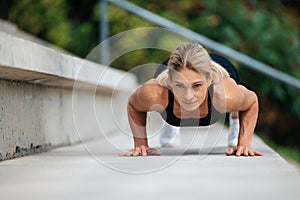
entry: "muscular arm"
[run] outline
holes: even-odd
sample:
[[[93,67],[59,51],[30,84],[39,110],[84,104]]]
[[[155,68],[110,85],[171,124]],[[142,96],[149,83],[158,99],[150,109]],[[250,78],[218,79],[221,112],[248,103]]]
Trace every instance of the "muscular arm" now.
[[[128,103],[128,118],[134,141],[134,149],[119,155],[124,156],[132,156],[130,155],[136,156],[140,154],[144,156],[150,154],[159,155],[158,151],[152,148],[149,148],[148,143],[146,130],[146,126],[147,112],[150,111],[158,111],[160,112],[163,106],[164,102],[163,87],[154,83],[150,83],[143,86],[137,89],[130,97]]]
[[[127,108],[128,114],[128,119],[133,136],[134,140],[134,143],[135,147],[138,146],[148,146],[146,130],[146,121],[148,108],[141,109],[135,108],[138,107],[142,107],[140,106],[139,106],[137,101],[136,92],[130,97]]]
[[[225,94],[225,106],[226,112],[239,111],[240,124],[240,128],[238,142],[238,146],[230,149],[227,153],[227,155],[232,155],[234,154],[238,156],[243,155],[247,156],[249,155],[253,156],[254,155],[262,155],[258,152],[252,151],[251,147],[252,139],[255,128],[257,122],[259,107],[257,95],[252,91],[241,85],[237,85],[232,79],[230,79],[224,82]]]
[[[237,98],[239,98],[236,103],[232,103],[237,105],[233,109],[239,111],[240,125],[240,129],[239,136],[238,145],[247,146],[251,146],[252,139],[258,116],[258,100],[256,94],[252,91],[249,90],[242,86],[237,86],[238,90],[240,94]]]
[[[241,120],[240,126],[239,141],[239,145],[246,145],[251,146],[251,144],[252,138],[257,121],[258,115],[258,100],[256,95],[253,91],[246,90],[244,96],[244,104],[242,104],[240,114],[240,122]]]

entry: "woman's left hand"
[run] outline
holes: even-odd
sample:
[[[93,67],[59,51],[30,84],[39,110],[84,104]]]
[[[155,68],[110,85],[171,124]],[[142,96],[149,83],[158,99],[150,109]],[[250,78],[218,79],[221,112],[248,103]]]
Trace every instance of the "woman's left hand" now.
[[[226,150],[226,155],[229,156],[233,155],[238,156],[262,156],[263,154],[259,152],[255,151],[252,150],[251,147],[242,145],[238,145],[238,146],[231,147],[227,152]]]

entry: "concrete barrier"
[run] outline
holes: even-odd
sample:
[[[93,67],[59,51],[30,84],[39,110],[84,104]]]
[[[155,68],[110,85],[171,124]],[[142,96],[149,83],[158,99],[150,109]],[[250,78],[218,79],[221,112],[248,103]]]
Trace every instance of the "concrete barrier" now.
[[[134,76],[121,71],[105,67],[101,65],[59,52],[60,51],[0,31],[0,145],[0,160],[8,159],[22,156],[42,151],[53,147],[77,143],[82,140],[89,140],[120,129],[127,128],[126,111],[115,110],[112,108],[115,104],[117,109],[124,106],[131,91],[136,88],[137,84]],[[125,80],[126,84],[118,83]]]

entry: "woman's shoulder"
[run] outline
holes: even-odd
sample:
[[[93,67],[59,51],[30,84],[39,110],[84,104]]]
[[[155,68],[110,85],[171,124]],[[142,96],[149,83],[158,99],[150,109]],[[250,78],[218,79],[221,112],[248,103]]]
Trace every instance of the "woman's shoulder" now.
[[[145,83],[137,89],[135,97],[140,100],[138,101],[148,107],[154,106],[155,105],[159,105],[165,108],[168,102],[168,88],[157,83],[155,79],[151,79]]]
[[[214,90],[214,99],[213,99],[215,107],[219,110],[229,112],[233,111],[242,105],[245,104],[245,97],[253,96],[254,92],[248,89],[244,86],[236,83],[232,78],[226,78],[221,82],[215,85]]]
[[[231,100],[235,98],[234,96],[237,84],[235,82],[232,78],[228,77],[226,77],[221,81],[215,84],[214,83],[213,99],[213,103],[216,109],[221,113],[222,113],[226,112],[228,104],[232,101]]]
[[[237,85],[235,81],[230,77],[224,77],[221,81],[216,84],[215,85],[216,88],[226,90],[230,90],[236,86]]]
[[[141,90],[148,98],[153,99],[166,99],[164,98],[168,93],[168,88],[158,83],[157,83],[155,79],[151,79],[141,86]]]

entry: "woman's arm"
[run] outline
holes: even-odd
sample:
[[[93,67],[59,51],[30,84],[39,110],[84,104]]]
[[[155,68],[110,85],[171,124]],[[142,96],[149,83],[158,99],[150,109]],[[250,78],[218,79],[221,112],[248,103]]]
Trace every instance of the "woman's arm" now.
[[[226,103],[226,111],[228,112],[235,111],[239,111],[240,125],[240,129],[239,134],[238,143],[237,147],[233,147],[229,149],[226,153],[228,155],[234,155],[238,156],[242,155],[246,156],[263,155],[260,153],[252,150],[251,146],[252,142],[252,139],[255,128],[257,122],[259,109],[259,105],[257,95],[252,91],[241,85],[237,85],[233,80],[229,80],[224,83],[225,89]]]
[[[253,151],[251,147],[254,130],[257,122],[258,114],[258,102],[257,95],[252,91],[248,90],[245,88],[243,89],[242,89],[244,96],[242,105],[240,108],[240,113],[239,117],[240,121],[240,129],[239,134],[238,143],[237,147],[233,147],[226,152],[227,155],[234,155],[238,156],[242,155],[247,156],[252,156],[256,155],[259,156],[263,155],[259,152]]]
[[[150,154],[153,155],[161,155],[158,151],[154,149],[149,147],[148,144],[146,129],[147,111],[160,111],[158,106],[156,105],[161,105],[163,95],[160,94],[162,90],[161,86],[151,83],[153,84],[146,84],[135,91],[130,97],[128,103],[128,118],[131,130],[133,135],[134,145],[134,149],[124,153],[120,154],[120,156],[136,156],[141,155],[145,156]]]

